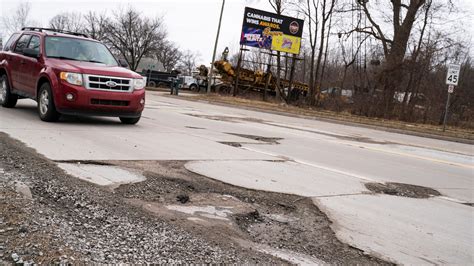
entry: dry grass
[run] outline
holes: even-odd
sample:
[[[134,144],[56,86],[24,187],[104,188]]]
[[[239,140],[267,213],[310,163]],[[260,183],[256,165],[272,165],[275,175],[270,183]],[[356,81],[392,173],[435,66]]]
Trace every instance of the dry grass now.
[[[303,108],[270,102],[265,102],[258,100],[246,99],[238,97],[224,96],[216,94],[202,94],[189,97],[185,99],[207,101],[213,103],[217,103],[273,112],[281,114],[300,116],[348,123],[352,123],[374,127],[380,127],[386,129],[400,130],[417,135],[434,136],[442,137],[444,139],[449,139],[471,143],[474,139],[474,130],[455,127],[447,127],[444,133],[441,126],[426,124],[409,123],[396,120],[389,120],[377,118],[371,118],[355,115],[345,112],[338,113],[333,111],[319,110],[308,108]]]

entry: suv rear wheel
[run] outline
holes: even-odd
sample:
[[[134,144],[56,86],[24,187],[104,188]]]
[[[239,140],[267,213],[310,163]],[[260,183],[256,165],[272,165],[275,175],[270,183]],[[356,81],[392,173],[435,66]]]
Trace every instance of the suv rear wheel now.
[[[55,107],[53,97],[49,83],[45,83],[41,85],[41,86],[38,93],[38,100],[37,98],[38,106],[38,110],[39,116],[42,121],[50,122],[54,122],[58,120],[60,118],[60,114],[57,111]]]
[[[120,117],[121,122],[124,124],[128,124],[132,125],[138,123],[138,122],[140,119],[140,117],[133,118],[125,117]]]
[[[5,74],[1,76],[0,77],[0,105],[7,108],[11,108],[15,107],[16,103],[17,103],[18,97],[17,95],[11,93],[8,80],[8,78]]]

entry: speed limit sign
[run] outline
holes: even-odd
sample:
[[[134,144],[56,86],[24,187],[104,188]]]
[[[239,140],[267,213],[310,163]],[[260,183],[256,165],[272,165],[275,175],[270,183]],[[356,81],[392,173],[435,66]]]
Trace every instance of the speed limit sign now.
[[[448,67],[447,75],[446,80],[446,84],[449,85],[457,86],[459,82],[459,75],[461,66],[456,64],[450,64]]]

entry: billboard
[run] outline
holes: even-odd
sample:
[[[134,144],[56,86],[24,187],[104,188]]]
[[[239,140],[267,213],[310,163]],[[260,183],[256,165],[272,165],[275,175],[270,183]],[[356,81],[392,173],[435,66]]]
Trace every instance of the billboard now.
[[[253,47],[278,51],[295,54],[299,54],[301,45],[301,40],[303,29],[304,21],[300,19],[279,15],[272,13],[247,7],[245,9],[240,44]]]

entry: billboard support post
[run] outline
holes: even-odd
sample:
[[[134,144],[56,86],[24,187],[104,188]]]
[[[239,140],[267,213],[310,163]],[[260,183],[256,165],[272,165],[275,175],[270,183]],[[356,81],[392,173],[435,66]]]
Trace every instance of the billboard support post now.
[[[213,74],[215,57],[217,48],[220,31],[222,18],[225,4],[225,0],[223,0],[221,9],[218,27],[215,43],[211,65],[207,80],[207,93],[210,93],[211,89],[211,79]]]
[[[269,56],[267,68],[266,72],[267,74],[267,78],[264,89],[263,94],[263,101],[266,101],[267,99],[267,92],[269,84],[271,80],[271,71],[272,55],[269,54]]]
[[[297,61],[296,54],[294,54],[293,53],[292,58],[290,73],[290,77],[288,90],[287,101],[288,103],[292,100],[291,97],[292,88],[294,79],[294,75],[296,64],[296,59]]]

